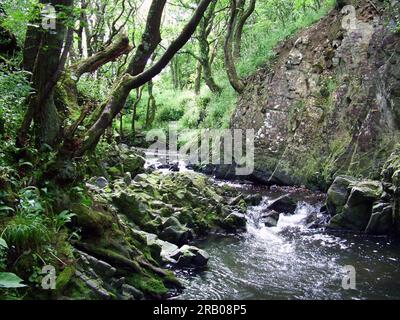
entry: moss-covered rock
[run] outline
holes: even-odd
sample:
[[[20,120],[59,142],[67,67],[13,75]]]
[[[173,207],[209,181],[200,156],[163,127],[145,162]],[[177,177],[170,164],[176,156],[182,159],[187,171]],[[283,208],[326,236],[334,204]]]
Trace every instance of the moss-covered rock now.
[[[242,230],[246,220],[238,215],[227,218],[232,212],[232,203],[236,202],[235,210],[243,214],[246,210],[247,206],[246,202],[238,193],[213,184],[208,178],[203,175],[195,173],[171,173],[167,174],[157,173],[137,175],[129,186],[119,189],[119,180],[114,182],[113,201],[120,212],[124,214],[137,226],[146,231],[159,235],[161,239],[177,244],[182,245],[192,238],[192,234],[203,235],[222,226],[228,231]]]
[[[329,227],[334,228],[344,228],[359,231],[363,231],[366,229],[371,217],[373,203],[379,199],[383,192],[382,184],[378,181],[373,181],[367,180],[356,183],[352,188],[342,211],[334,216],[329,223]]]
[[[334,181],[328,190],[327,195],[327,199],[326,204],[328,212],[332,217],[336,214],[341,213],[349,195],[349,186],[356,183],[357,181],[356,179],[351,177],[345,176],[337,176]]]
[[[112,217],[104,213],[95,210],[83,204],[73,204],[71,207],[71,211],[76,215],[73,219],[76,225],[82,228],[82,233],[84,237],[98,236],[102,235],[105,230],[111,228],[112,224]]]

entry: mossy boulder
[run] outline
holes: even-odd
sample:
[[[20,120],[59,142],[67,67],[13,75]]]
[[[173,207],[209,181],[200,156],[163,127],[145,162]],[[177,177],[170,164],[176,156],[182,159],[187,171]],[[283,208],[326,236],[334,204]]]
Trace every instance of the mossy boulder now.
[[[356,179],[348,176],[337,176],[334,181],[328,190],[327,195],[327,199],[326,204],[328,212],[331,216],[335,215],[342,212],[345,205],[350,191],[348,187],[358,182]]]
[[[91,208],[82,204],[73,204],[71,207],[71,211],[76,215],[73,219],[75,224],[82,229],[82,234],[84,237],[99,236],[103,234],[105,230],[112,228],[112,217],[107,214],[94,210]]]
[[[246,229],[247,220],[245,215],[241,213],[237,212],[232,212],[225,218],[221,221],[221,227],[225,230],[229,232],[233,232],[242,231]]]
[[[147,207],[145,203],[139,197],[133,193],[126,192],[122,191],[123,192],[116,193],[113,198],[113,202],[120,212],[128,217],[132,221],[139,226],[143,225],[150,221],[150,218],[147,212]]]
[[[166,294],[168,293],[168,289],[160,278],[154,275],[133,274],[127,277],[127,281],[130,285],[144,293],[147,296],[154,299],[160,299],[165,298]]]
[[[207,252],[196,247],[185,245],[172,254],[170,257],[176,261],[177,266],[184,268],[202,268],[206,266],[209,260],[209,256]]]
[[[189,241],[193,239],[193,234],[191,230],[185,226],[180,223],[176,217],[171,216],[165,220],[162,226],[163,230],[159,235],[160,239],[180,246],[185,244],[189,242]]]
[[[330,220],[329,225],[330,228],[343,228],[361,232],[365,230],[371,218],[373,203],[379,199],[383,192],[383,188],[381,182],[366,180],[357,183],[352,187],[348,198],[342,212],[337,214]]]

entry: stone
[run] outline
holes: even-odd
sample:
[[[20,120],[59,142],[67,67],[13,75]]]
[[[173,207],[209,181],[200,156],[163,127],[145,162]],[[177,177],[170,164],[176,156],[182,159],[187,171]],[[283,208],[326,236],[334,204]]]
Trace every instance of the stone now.
[[[121,193],[115,194],[113,198],[113,202],[120,212],[125,215],[136,224],[140,226],[146,223],[149,219],[144,206],[139,199],[135,194],[131,194],[127,192],[122,191]]]
[[[121,159],[123,159],[122,165],[123,165],[124,172],[130,172],[132,176],[134,176],[144,171],[145,159],[141,155],[133,153],[129,153]]]
[[[205,267],[209,260],[209,256],[207,252],[196,247],[185,245],[171,255],[171,258],[176,261],[176,265],[182,268],[196,268]]]
[[[104,177],[98,177],[93,180],[94,185],[101,189],[103,189],[109,185],[109,184],[108,180]]]
[[[244,214],[237,212],[232,212],[223,220],[222,227],[226,230],[230,232],[234,232],[238,230],[242,230],[246,228],[247,222],[246,216]]]
[[[326,205],[328,213],[332,216],[338,213],[341,213],[349,195],[350,190],[348,190],[350,185],[357,183],[357,180],[354,178],[346,176],[337,176],[334,181],[328,190],[327,194],[327,198]]]
[[[124,178],[123,179],[126,184],[129,185],[132,183],[132,179],[131,172],[127,172],[124,174]]]
[[[337,214],[330,220],[329,225],[330,228],[343,228],[361,232],[365,230],[370,220],[372,212],[372,204],[379,199],[383,191],[382,185],[380,182],[376,181],[365,180],[357,183],[352,188],[349,196],[342,212]]]
[[[82,228],[82,234],[84,237],[97,236],[101,235],[105,230],[111,228],[112,224],[112,217],[107,215],[104,213],[96,211],[82,204],[74,204],[71,206],[71,210],[75,215],[72,219],[74,224]]]
[[[262,224],[263,222],[266,227],[276,227],[278,223],[280,215],[278,212],[274,211],[270,211],[262,216],[261,218]]]
[[[372,214],[368,224],[365,231],[367,234],[380,235],[387,235],[392,233],[394,228],[393,219],[393,206],[389,203],[375,203],[372,209]]]
[[[114,179],[118,178],[122,174],[120,169],[116,167],[109,167],[111,168],[107,168],[107,172],[112,179]]]
[[[182,245],[193,239],[193,234],[192,230],[180,224],[179,220],[174,217],[170,217],[163,225],[163,231],[159,234],[159,238],[165,241],[170,242],[177,245]]]
[[[279,198],[272,200],[270,204],[267,207],[267,209],[276,211],[280,213],[287,213],[294,214],[295,211],[297,207],[297,203],[294,199],[290,198],[292,197],[288,194],[284,195],[279,197]]]
[[[136,300],[142,300],[144,297],[144,293],[132,286],[127,284],[123,284],[122,287],[123,294],[125,295],[127,294],[131,296]]]
[[[262,202],[262,198],[261,194],[257,193],[256,194],[252,194],[245,197],[245,201],[248,205],[255,206],[259,205]]]

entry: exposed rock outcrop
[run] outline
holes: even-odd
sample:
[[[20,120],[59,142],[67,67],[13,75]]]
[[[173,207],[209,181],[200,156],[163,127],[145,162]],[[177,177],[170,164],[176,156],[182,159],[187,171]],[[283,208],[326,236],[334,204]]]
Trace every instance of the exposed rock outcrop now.
[[[302,31],[294,38],[282,44],[277,50],[276,60],[249,78],[247,88],[240,98],[236,112],[231,121],[232,128],[256,129],[256,150],[255,171],[251,178],[267,184],[303,184],[327,188],[338,175],[352,175],[375,179],[379,178],[380,170],[393,149],[400,127],[400,78],[398,66],[400,62],[400,35],[392,28],[394,8],[388,10],[381,1],[352,1],[355,10],[347,6],[331,13],[309,28]],[[399,6],[398,1],[392,1],[392,6]]]

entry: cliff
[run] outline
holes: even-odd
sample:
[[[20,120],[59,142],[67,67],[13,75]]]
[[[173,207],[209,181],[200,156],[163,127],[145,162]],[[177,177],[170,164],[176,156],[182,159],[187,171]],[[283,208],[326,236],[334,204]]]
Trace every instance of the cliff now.
[[[293,38],[281,44],[276,50],[276,57],[263,68],[247,79],[247,88],[239,99],[237,109],[231,121],[232,128],[245,129],[254,128],[256,132],[255,171],[252,178],[266,184],[302,184],[326,189],[336,176],[345,174],[365,178],[377,179],[386,161],[394,149],[400,130],[400,36],[394,16],[399,12],[399,1],[363,1],[353,1],[353,6],[336,9],[309,28],[302,31]]]

